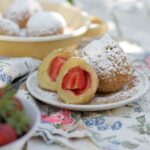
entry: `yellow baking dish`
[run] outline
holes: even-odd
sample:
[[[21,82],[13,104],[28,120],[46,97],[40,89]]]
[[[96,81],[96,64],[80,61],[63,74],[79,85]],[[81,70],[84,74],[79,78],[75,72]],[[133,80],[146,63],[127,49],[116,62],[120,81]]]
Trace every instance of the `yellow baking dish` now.
[[[0,55],[3,56],[21,57],[28,56],[41,59],[48,53],[52,50],[58,48],[73,48],[80,42],[83,37],[96,36],[100,35],[106,32],[107,30],[107,26],[105,22],[101,19],[97,17],[91,17],[84,12],[68,4],[61,5],[54,3],[49,2],[46,0],[38,0],[41,4],[44,9],[44,10],[48,10],[55,11],[62,14],[66,20],[68,27],[72,29],[74,31],[72,32],[67,34],[43,37],[18,37],[4,36],[0,36]],[[12,0],[0,0],[1,5],[0,6],[0,11],[3,12],[10,4]],[[92,24],[91,26],[91,22],[95,24],[94,25]]]

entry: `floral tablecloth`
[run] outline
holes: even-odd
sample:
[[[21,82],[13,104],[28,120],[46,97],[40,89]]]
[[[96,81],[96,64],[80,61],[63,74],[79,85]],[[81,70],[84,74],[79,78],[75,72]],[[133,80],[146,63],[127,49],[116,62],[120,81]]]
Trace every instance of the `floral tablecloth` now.
[[[83,139],[87,139],[95,146],[94,149],[107,150],[145,150],[149,150],[150,142],[150,97],[149,90],[143,97],[139,99],[135,102],[119,108],[111,110],[96,112],[78,112],[66,110],[62,110],[49,106],[34,99],[28,92],[23,84],[19,88],[17,95],[25,100],[29,100],[36,104],[40,108],[41,114],[41,122],[39,128],[33,137],[42,137],[44,143],[50,146],[55,143],[63,149],[87,149],[85,150],[91,149],[86,142],[77,145],[74,141],[78,139],[82,141]],[[28,58],[18,58],[14,59],[4,59],[0,61],[0,86],[3,87],[13,81],[14,79],[33,71],[40,65],[40,61],[34,59]],[[150,78],[150,52],[130,56],[135,67],[145,73]],[[30,140],[28,145],[27,143],[27,149],[31,150],[31,144]]]

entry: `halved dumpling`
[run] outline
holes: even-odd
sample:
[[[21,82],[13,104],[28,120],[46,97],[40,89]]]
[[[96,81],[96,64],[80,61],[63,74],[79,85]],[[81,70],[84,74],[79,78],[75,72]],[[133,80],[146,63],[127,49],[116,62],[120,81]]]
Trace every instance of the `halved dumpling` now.
[[[73,56],[74,56],[74,53],[72,51],[68,50],[56,50],[52,52],[47,56],[45,57],[39,68],[37,76],[37,79],[40,87],[46,90],[56,91],[57,89],[57,87],[56,80],[60,70],[63,65],[67,60],[68,59]]]
[[[85,104],[89,102],[95,95],[96,91],[98,87],[98,77],[94,69],[87,63],[82,59],[77,57],[73,57],[69,59],[68,59],[62,67],[59,74],[57,78],[58,94],[62,100],[66,103],[75,104]]]

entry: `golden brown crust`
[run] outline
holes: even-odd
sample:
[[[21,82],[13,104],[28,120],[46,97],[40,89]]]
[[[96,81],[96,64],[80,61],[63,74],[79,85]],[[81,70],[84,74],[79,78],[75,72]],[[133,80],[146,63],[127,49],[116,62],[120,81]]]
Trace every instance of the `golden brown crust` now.
[[[22,20],[18,20],[17,23],[18,24],[20,28],[25,28],[28,21],[31,16],[25,16]]]
[[[117,42],[116,42],[107,35],[106,35],[100,39],[96,39],[86,46],[81,50],[79,55],[84,59],[90,64],[91,64],[97,73],[98,75],[99,81],[98,92],[101,93],[109,93],[117,91],[121,89],[131,78],[132,74],[132,70],[130,62],[127,57],[127,56],[123,51],[121,47],[119,46]]]
[[[100,75],[98,76],[99,80],[98,92],[103,93],[107,93],[119,91],[129,80],[130,82],[131,76],[132,75],[129,75],[125,74],[127,75],[122,75],[116,72],[115,71],[115,76],[111,78],[109,77],[110,78],[106,78]]]

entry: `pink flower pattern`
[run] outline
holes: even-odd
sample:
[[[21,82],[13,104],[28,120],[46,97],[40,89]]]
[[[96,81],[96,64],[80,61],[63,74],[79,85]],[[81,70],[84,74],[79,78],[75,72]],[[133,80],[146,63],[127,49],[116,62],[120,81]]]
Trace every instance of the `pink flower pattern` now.
[[[147,66],[150,70],[150,56],[147,56],[145,60],[147,64]]]
[[[141,70],[142,69],[142,65],[141,64],[137,64],[139,65],[136,65],[136,69]]]
[[[59,111],[49,116],[46,115],[42,115],[42,122],[44,122],[51,123],[57,125],[55,124],[65,125],[69,125],[74,123],[75,121],[71,116],[71,112],[67,110],[62,110],[60,111]]]

